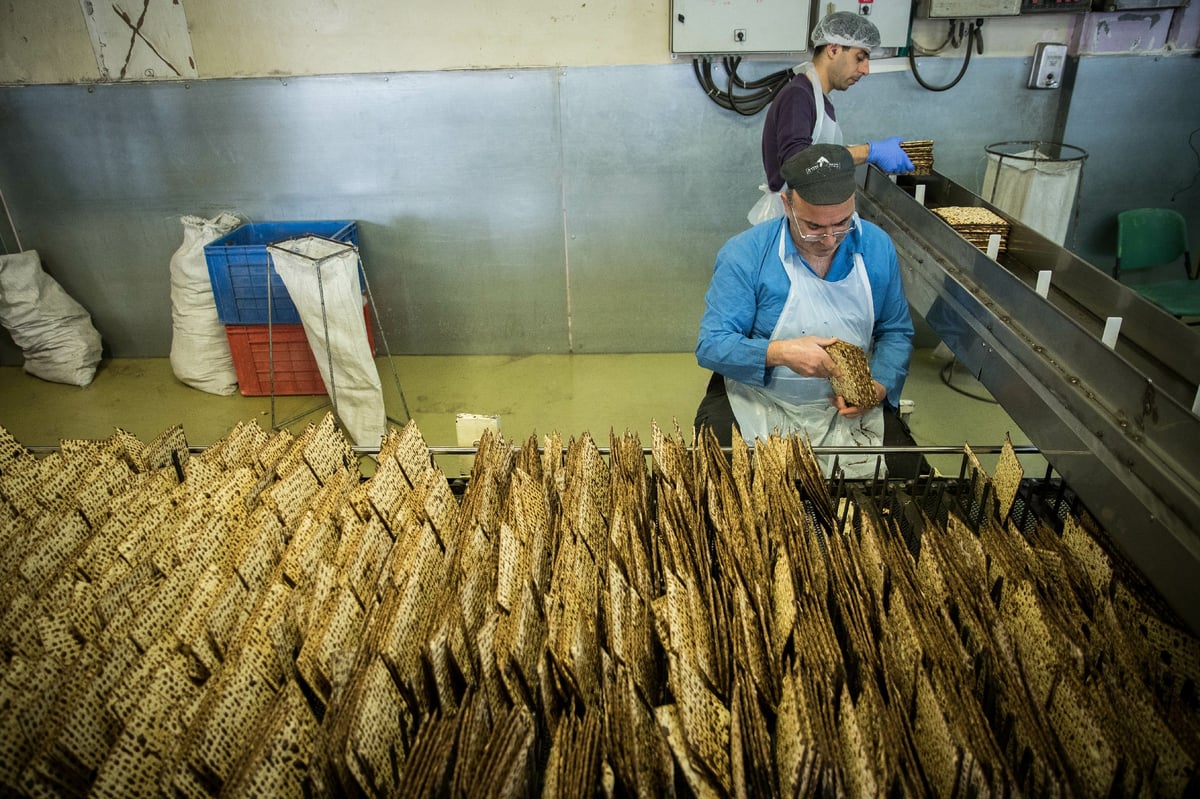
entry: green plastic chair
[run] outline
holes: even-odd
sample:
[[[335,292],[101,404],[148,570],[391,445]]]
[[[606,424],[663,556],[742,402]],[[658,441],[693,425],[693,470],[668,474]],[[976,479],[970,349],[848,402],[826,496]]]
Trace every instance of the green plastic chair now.
[[[1113,277],[1120,282],[1122,274],[1175,263],[1181,259],[1185,279],[1156,281],[1130,286],[1147,299],[1178,318],[1200,316],[1200,281],[1191,265],[1186,222],[1181,214],[1171,209],[1141,208],[1123,211],[1118,214],[1118,245]]]

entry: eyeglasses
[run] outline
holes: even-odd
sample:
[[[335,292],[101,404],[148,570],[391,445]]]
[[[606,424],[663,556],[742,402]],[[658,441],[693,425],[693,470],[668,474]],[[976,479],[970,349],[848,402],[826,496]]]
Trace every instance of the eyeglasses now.
[[[853,221],[847,228],[840,230],[813,234],[797,233],[797,237],[808,243],[818,243],[822,241],[827,237],[835,241],[839,241],[846,237],[854,228]],[[798,230],[801,227],[793,212],[789,209],[790,217]]]
[[[824,238],[829,237],[836,241],[839,241],[848,235],[853,229],[853,224],[845,229],[835,231],[812,234],[800,233],[796,235],[805,242],[814,243],[821,242]]]

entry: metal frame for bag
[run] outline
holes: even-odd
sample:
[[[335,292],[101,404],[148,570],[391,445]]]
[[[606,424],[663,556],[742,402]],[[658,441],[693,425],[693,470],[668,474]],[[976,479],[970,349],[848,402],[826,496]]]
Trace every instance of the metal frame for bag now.
[[[1082,148],[1060,142],[1041,140],[1016,140],[991,143],[985,146],[985,154],[996,158],[996,170],[987,201],[995,206],[995,198],[1001,182],[1001,171],[1004,167],[1006,159],[1011,161],[1032,163],[1035,171],[1041,163],[1053,163],[1060,164],[1078,162],[1079,164],[1072,200],[1073,207],[1067,229],[1074,242],[1078,237],[1078,223],[1083,181],[1083,172],[1089,153]],[[1005,152],[1003,148],[1028,148],[1034,155],[1026,155],[1016,152]],[[1057,157],[1051,157],[1050,152],[1057,152]]]
[[[405,420],[400,421],[387,414],[385,405],[385,419],[398,426],[402,426],[412,419],[386,337],[358,246],[354,244],[314,234],[303,234],[276,241],[267,246],[268,266],[266,271],[267,291],[268,366],[270,387],[271,429],[277,430],[331,405],[339,424],[336,381],[330,344],[321,265],[326,261],[342,255],[344,251],[332,253],[320,258],[308,258],[315,265],[326,348],[327,368],[330,384],[327,388],[328,401],[283,420],[277,420],[273,339],[273,305],[271,273],[274,269],[274,258],[271,250],[289,242],[305,239],[319,239],[354,251],[358,276],[362,283],[371,309],[372,323],[378,333],[403,408]]]

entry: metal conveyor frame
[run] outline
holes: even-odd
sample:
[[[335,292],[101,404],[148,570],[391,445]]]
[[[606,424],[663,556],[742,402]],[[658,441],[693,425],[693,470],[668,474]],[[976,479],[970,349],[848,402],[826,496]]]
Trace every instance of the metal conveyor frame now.
[[[1083,288],[1090,268],[1096,280],[1114,284],[1078,291],[1074,302],[1040,296],[1026,274],[1019,276],[976,248],[895,182],[871,167],[857,198],[859,214],[884,228],[895,242],[910,304],[954,353],[959,362],[984,385],[1088,507],[1116,543],[1192,630],[1200,632],[1200,419],[1181,400],[1182,392],[1195,390],[1194,378],[1168,366],[1178,354],[1145,355],[1154,349],[1195,350],[1200,337],[1191,328],[1162,316],[1104,273],[1053,244],[975,196],[970,204],[991,208],[1010,222],[1009,248],[1028,241],[1026,256]],[[1125,341],[1113,349],[1102,343],[1096,329],[1110,309],[1097,309],[1099,324],[1076,311],[1101,296],[1115,297],[1109,303],[1146,316],[1121,334]],[[1179,333],[1158,341],[1144,332],[1150,327]]]

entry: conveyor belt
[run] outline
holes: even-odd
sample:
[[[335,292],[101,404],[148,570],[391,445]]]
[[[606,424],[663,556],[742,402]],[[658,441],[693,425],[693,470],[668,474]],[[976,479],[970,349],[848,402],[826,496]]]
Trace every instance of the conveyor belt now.
[[[895,241],[910,303],[954,353],[959,362],[986,387],[1192,630],[1200,628],[1200,419],[1190,410],[1200,378],[1200,333],[1164,313],[1098,269],[938,174],[926,185],[925,204],[987,206],[1011,222],[1006,252],[999,261],[991,260],[889,178],[870,168],[858,198],[859,214],[883,227]],[[1108,316],[1124,317],[1119,342],[1111,349],[1099,339]],[[1045,299],[1034,291],[1038,271],[1052,271],[1051,293]]]

